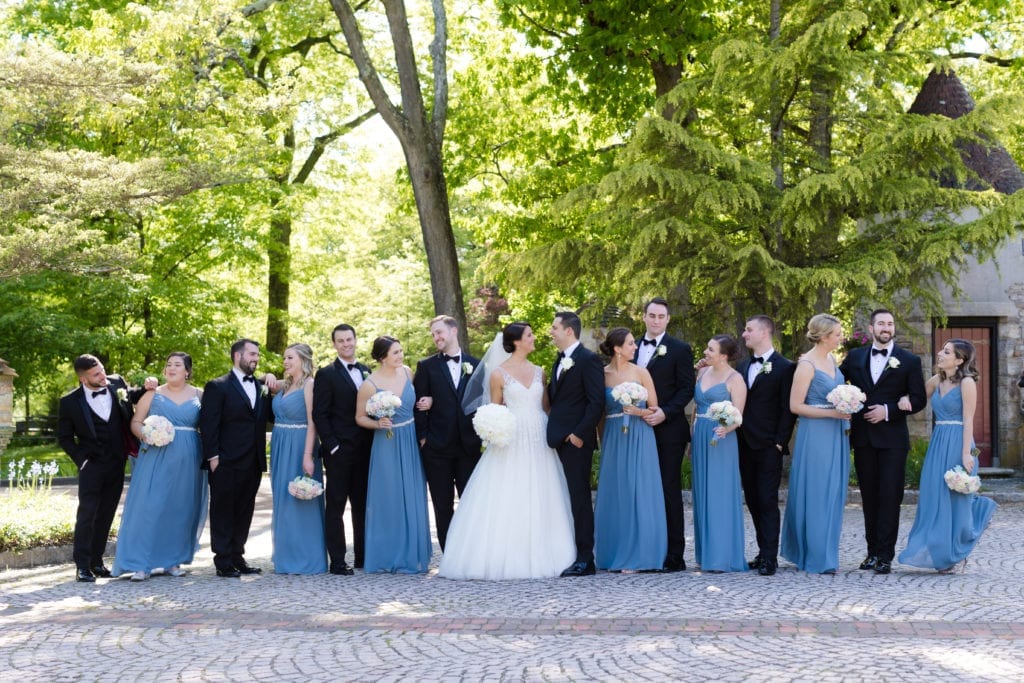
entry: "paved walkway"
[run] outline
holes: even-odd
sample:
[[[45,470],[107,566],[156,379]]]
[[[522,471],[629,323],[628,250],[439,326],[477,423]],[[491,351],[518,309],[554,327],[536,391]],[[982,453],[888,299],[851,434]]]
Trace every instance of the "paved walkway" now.
[[[247,555],[266,574],[229,581],[214,576],[207,543],[189,575],[180,579],[158,576],[138,585],[123,579],[77,584],[71,564],[0,572],[0,681],[273,680],[277,681],[478,680],[755,680],[858,681],[921,680],[1014,681],[1024,679],[1024,504],[1003,503],[963,575],[944,575],[899,567],[888,577],[856,569],[862,553],[860,508],[848,506],[841,549],[842,568],[836,576],[807,575],[784,563],[776,577],[690,572],[670,575],[601,573],[594,578],[496,582],[454,582],[430,575],[286,576],[271,573],[268,486],[264,486]],[[904,507],[901,547],[915,509]]]

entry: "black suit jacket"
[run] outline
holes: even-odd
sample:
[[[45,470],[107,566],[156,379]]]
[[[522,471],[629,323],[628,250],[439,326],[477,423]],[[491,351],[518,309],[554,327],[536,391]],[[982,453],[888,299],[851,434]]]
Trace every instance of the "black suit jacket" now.
[[[208,382],[204,388],[199,420],[204,457],[203,469],[208,468],[209,459],[220,455],[218,466],[241,470],[256,466],[262,471],[267,471],[266,445],[266,423],[272,416],[269,394],[263,395],[264,383],[255,379],[257,393],[255,407],[251,406],[240,381],[232,371]]]
[[[906,417],[923,409],[926,404],[925,386],[920,357],[895,345],[889,361],[894,358],[899,362],[898,367],[886,366],[877,383],[872,381],[870,371],[870,344],[850,351],[840,367],[846,380],[860,388],[867,396],[865,407],[884,403],[888,409],[889,420],[872,425],[865,420],[862,411],[852,416],[851,427],[851,445],[855,448],[869,445],[875,448],[909,448],[909,433]],[[910,413],[899,410],[897,403],[904,394],[909,396],[912,407]]]
[[[430,396],[433,400],[431,409],[427,411],[413,410],[418,439],[425,440],[423,448],[435,455],[449,455],[454,458],[461,453],[477,456],[481,453],[481,442],[472,425],[472,417],[464,413],[461,403],[470,376],[462,370],[462,364],[469,363],[475,372],[480,361],[463,351],[461,355],[459,381],[457,386],[453,385],[446,360],[439,353],[421,360],[417,365],[413,381],[416,397]]]
[[[596,428],[604,410],[605,394],[603,365],[598,356],[580,344],[570,357],[574,366],[564,371],[556,381],[558,360],[552,368],[547,389],[551,407],[547,427],[547,441],[552,448],[558,448],[570,434],[574,434],[583,440],[583,451],[592,451],[596,446]]]
[[[102,460],[109,456],[97,438],[92,412],[86,400],[84,387],[80,384],[77,389],[70,392],[60,399],[57,432],[58,443],[80,469],[87,460]],[[132,415],[132,406],[131,395],[124,380],[119,375],[107,375],[108,387],[113,399],[112,410],[118,410],[122,437],[121,459],[138,452],[138,442],[130,431],[130,423]],[[129,396],[124,400],[120,400],[117,394],[118,390],[123,390]]]
[[[690,429],[684,413],[686,407],[693,398],[695,389],[695,377],[693,353],[689,344],[665,334],[659,346],[664,346],[665,352],[662,356],[656,350],[646,368],[650,374],[657,394],[658,404],[666,416],[666,420],[654,428],[658,449],[673,448],[683,449],[690,440]],[[634,363],[639,353],[639,344],[634,359]]]
[[[355,421],[358,389],[343,362],[338,358],[333,363],[318,370],[314,379],[312,414],[317,433],[320,440],[321,454],[324,459],[333,452],[335,456],[344,459],[356,459],[369,457],[372,441],[372,431],[360,427]],[[365,378],[369,373],[369,367],[357,362],[358,368]]]
[[[796,418],[789,408],[795,364],[776,351],[766,361],[772,365],[769,373],[759,372],[748,391],[743,414],[743,422],[739,430],[740,437],[750,449],[762,450],[773,447],[777,444],[782,446],[784,455],[789,452],[789,445]],[[739,363],[737,369],[745,383],[751,360],[747,358]]]

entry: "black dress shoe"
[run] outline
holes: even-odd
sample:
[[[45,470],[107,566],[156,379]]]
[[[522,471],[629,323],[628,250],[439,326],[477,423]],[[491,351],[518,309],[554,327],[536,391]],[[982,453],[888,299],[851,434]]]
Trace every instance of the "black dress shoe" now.
[[[96,577],[103,578],[110,578],[111,574],[110,570],[104,565],[98,565],[90,568],[90,572]]]
[[[752,570],[754,569],[758,569],[762,566],[763,559],[760,554],[752,560],[747,562],[748,568]]]
[[[877,574],[887,574],[891,573],[891,561],[878,559],[875,565],[874,570]]]
[[[354,574],[353,569],[349,567],[345,562],[340,564],[335,564],[330,566],[329,571],[330,574],[337,575],[350,576]]]
[[[685,571],[686,569],[686,564],[684,559],[680,558],[666,558],[663,565],[662,570],[663,573],[671,573]]]
[[[775,574],[777,570],[777,560],[763,559],[757,569],[760,576],[771,576]]]
[[[235,568],[239,574],[244,575],[262,574],[262,569],[258,567],[254,567],[243,563],[241,566],[236,565]]]
[[[596,575],[596,567],[593,561],[577,561],[561,573],[561,577],[579,577],[592,575]]]
[[[78,569],[76,573],[76,582],[95,582],[95,578],[89,569]]]
[[[233,567],[230,567],[225,569],[217,569],[215,574],[219,577],[230,578],[238,578],[242,575],[239,570]]]
[[[858,567],[862,570],[866,570],[875,569],[877,564],[879,560],[876,556],[868,555],[862,562]]]

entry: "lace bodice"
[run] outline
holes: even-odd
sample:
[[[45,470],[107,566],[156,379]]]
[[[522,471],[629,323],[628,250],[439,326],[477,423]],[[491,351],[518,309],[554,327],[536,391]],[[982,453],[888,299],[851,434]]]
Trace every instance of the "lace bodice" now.
[[[533,379],[528,388],[524,386],[510,374],[503,369],[499,368],[503,379],[503,397],[506,405],[516,416],[543,415],[543,408],[542,401],[544,388],[543,383],[543,374],[541,368],[533,365],[534,372]]]

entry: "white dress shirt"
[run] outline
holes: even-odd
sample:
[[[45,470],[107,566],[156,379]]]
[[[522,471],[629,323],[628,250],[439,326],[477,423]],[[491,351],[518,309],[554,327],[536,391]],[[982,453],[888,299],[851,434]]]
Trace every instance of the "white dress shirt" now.
[[[665,334],[663,333],[654,338],[654,345],[639,343],[639,347],[636,364],[642,368],[646,368],[653,357]],[[643,339],[651,339],[645,335]]]
[[[239,370],[237,367],[233,367],[232,370],[243,388],[250,401],[250,406],[255,408],[255,404],[257,395],[255,380],[250,382],[244,381],[244,379],[247,375]]]
[[[580,342],[576,341],[568,347],[563,351],[562,351],[564,358],[570,358],[580,344]],[[562,372],[562,364],[560,361],[556,370],[556,380],[560,379]]]
[[[771,346],[763,355],[759,356],[764,359],[764,363],[750,363],[747,372],[747,378],[748,388],[752,387],[757,375],[763,373],[764,364],[768,363],[770,358],[774,353],[774,349]]]
[[[83,385],[83,389],[85,393],[86,400],[91,410],[105,422],[109,422],[113,403],[112,398],[112,394],[115,390],[111,385],[105,386],[105,392],[97,395],[93,397],[93,391]]]

